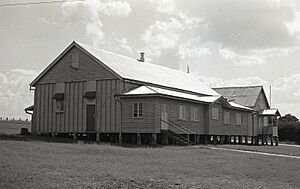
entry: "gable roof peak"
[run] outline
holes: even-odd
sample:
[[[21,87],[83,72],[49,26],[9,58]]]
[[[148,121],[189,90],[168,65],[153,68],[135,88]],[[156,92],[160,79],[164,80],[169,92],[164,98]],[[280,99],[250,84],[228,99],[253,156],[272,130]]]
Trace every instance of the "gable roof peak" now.
[[[246,86],[231,86],[217,87],[213,87],[213,89],[223,89],[238,88],[263,88],[263,86],[261,85],[250,85]]]
[[[99,64],[103,66],[120,78],[128,81],[144,83],[167,87],[209,96],[218,96],[219,94],[215,91],[200,81],[199,78],[192,74],[187,73],[167,67],[151,63],[144,62],[142,63],[137,60],[137,59],[100,49],[81,43],[77,41],[73,41],[43,72],[29,85],[33,86],[68,52],[75,46],[80,50],[95,60]]]

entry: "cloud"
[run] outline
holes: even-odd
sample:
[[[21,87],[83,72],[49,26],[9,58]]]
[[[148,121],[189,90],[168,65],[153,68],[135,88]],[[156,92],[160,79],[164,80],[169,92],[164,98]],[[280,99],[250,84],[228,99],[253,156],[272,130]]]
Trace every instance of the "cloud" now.
[[[163,13],[174,14],[176,11],[175,4],[174,0],[158,0],[151,2],[156,4],[156,10],[159,12]]]
[[[209,48],[200,46],[201,45],[194,44],[194,41],[188,41],[185,43],[183,43],[178,46],[178,50],[177,55],[181,58],[179,59],[184,59],[194,57],[200,57],[204,56],[211,55],[211,53]]]
[[[103,6],[99,8],[98,12],[101,12],[105,15],[109,16],[113,16],[126,17],[132,10],[129,3],[121,1],[116,1],[114,2],[109,2],[101,4],[103,5]],[[99,2],[98,0],[97,2]]]
[[[198,1],[194,0],[181,2],[182,1],[164,0],[152,0],[151,2],[155,7],[157,20],[145,30],[142,36],[142,40],[145,44],[146,53],[152,55],[152,59],[158,59],[159,56],[163,61],[174,60],[172,64],[178,64],[182,59],[196,57],[201,57],[202,53],[206,56],[215,56],[210,58],[206,57],[207,60],[214,61],[236,66],[252,66],[273,63],[274,58],[287,57],[293,48],[298,48],[300,36],[300,14],[299,5],[295,5],[297,1],[282,1],[268,0],[264,1],[256,0],[247,0],[243,1],[237,0],[224,0],[214,1],[206,0]],[[200,40],[192,40],[188,48],[185,44],[187,40],[200,38]],[[168,54],[167,60],[163,58]],[[214,62],[207,62],[213,65]],[[173,68],[174,65],[167,65]]]
[[[286,24],[292,20],[295,15],[289,13],[293,9],[293,5],[288,3],[283,2],[279,3],[271,0],[262,1],[258,0],[248,0],[244,1],[236,0],[229,1],[225,0],[220,0],[207,3],[207,1],[201,1],[200,5],[204,10],[199,10],[209,28],[205,34],[207,39],[222,44],[225,48],[238,49],[257,49],[279,47],[287,47],[294,46],[296,38],[290,34]]]
[[[300,41],[300,11],[295,11],[297,10],[293,9],[293,14],[295,15],[294,19],[290,22],[286,23],[288,30],[291,33],[289,34],[296,36]]]
[[[170,54],[170,51],[174,51],[176,55],[178,48],[178,44],[185,43],[186,35],[198,27],[200,22],[202,22],[202,18],[191,16],[190,17],[188,11],[181,10],[176,7],[175,1],[171,0],[164,0],[162,1],[153,1],[154,4],[156,4],[157,17],[160,18],[147,28],[146,28],[141,38],[145,45],[145,49],[149,55],[153,57],[157,57],[162,56],[163,53],[167,53]],[[182,45],[181,52],[178,53],[183,56],[183,54],[188,53],[187,46],[185,52]]]
[[[129,46],[127,38],[124,37],[120,39],[116,39],[116,41],[121,45],[117,45],[117,50],[125,50],[129,52],[130,53],[134,52],[133,51],[131,47]]]
[[[281,103],[292,104],[294,104],[296,100],[300,101],[300,73],[298,74],[294,74],[290,76],[277,79],[272,82],[273,90],[277,92],[277,93],[273,94],[275,95],[275,98],[281,99]]]
[[[86,33],[93,41],[93,46],[98,46],[104,42],[104,35],[102,17],[105,16],[122,17],[126,17],[132,11],[129,3],[121,1],[112,1],[104,2],[96,0],[88,0],[81,2],[66,2],[61,6],[64,17],[70,24],[79,23],[84,24],[86,28]]]
[[[247,65],[260,64],[264,64],[266,63],[265,56],[255,53],[257,54],[252,53],[249,55],[245,55],[239,54],[236,52],[229,49],[223,48],[225,49],[219,49],[219,52],[220,58],[231,62],[235,65],[240,66]]]
[[[0,73],[0,117],[30,118],[25,114],[24,109],[29,106],[33,104],[33,92],[29,92],[29,83],[36,77],[38,73],[34,70],[20,69],[12,69],[11,71],[4,73]]]
[[[168,49],[176,47],[176,45],[179,39],[179,31],[183,31],[184,27],[182,23],[178,20],[174,18],[170,18],[170,20],[168,21],[157,21],[147,29],[145,31],[141,38],[145,42],[146,46],[146,49],[148,49],[149,54],[155,56],[160,56],[162,52],[160,52],[164,49]]]

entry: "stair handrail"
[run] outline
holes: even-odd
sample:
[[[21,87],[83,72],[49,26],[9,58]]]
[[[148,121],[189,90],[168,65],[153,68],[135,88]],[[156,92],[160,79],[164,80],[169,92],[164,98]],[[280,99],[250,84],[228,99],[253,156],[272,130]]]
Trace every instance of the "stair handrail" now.
[[[168,121],[170,122],[185,130],[186,130],[186,133],[189,134],[195,134],[197,133],[181,125],[170,120]]]
[[[183,139],[189,144],[191,143],[192,144],[196,144],[196,143],[190,140],[189,139],[182,136],[179,136],[181,135],[169,129],[169,131],[170,131],[176,135],[178,135],[177,138],[182,142],[184,142]],[[161,121],[168,124],[168,125],[177,129],[188,135],[191,134],[187,132],[187,131],[180,127],[173,125],[169,122],[165,121],[166,120],[161,119]],[[195,133],[194,131],[193,133]]]
[[[173,125],[169,122],[165,121],[166,120],[161,119],[162,122],[166,123],[170,126],[179,130],[185,133],[186,134],[190,134],[188,132],[181,128]]]

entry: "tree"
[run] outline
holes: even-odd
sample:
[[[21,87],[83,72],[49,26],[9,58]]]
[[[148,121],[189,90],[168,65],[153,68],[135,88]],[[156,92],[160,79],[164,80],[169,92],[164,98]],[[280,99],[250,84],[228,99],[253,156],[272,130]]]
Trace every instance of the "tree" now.
[[[298,122],[299,120],[296,116],[289,114],[287,114],[283,116],[278,119],[282,122],[290,122],[288,123],[293,122]]]

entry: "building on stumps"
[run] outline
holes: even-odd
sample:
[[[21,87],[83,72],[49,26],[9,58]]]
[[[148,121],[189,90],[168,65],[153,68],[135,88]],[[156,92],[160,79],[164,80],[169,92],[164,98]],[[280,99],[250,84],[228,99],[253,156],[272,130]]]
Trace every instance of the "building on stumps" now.
[[[274,121],[278,111],[274,115],[267,105],[258,106],[260,111],[254,107],[229,98],[220,91],[212,89],[202,83],[192,74],[145,62],[144,53],[137,59],[132,58],[99,49],[74,41],[44,70],[36,77],[29,87],[34,91],[34,106],[26,109],[32,116],[32,133],[56,136],[73,136],[75,140],[85,136],[100,141],[107,141],[123,143],[150,144],[181,144],[218,143],[261,144],[265,143],[265,138],[260,141],[258,139],[262,132],[270,132],[263,127],[258,127],[264,117]],[[276,132],[272,130],[271,141],[276,140]],[[263,103],[264,99],[257,103]]]

